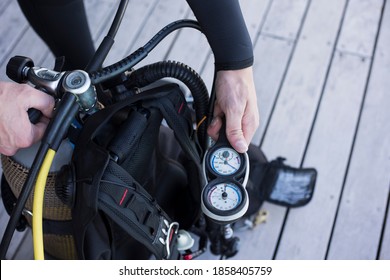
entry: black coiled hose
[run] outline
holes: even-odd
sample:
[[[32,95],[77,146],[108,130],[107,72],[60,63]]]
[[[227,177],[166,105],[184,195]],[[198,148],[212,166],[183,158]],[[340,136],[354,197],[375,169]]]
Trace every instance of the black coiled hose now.
[[[142,87],[160,79],[167,77],[176,78],[185,84],[190,90],[194,98],[194,101],[198,126],[198,137],[202,147],[206,147],[206,122],[202,120],[208,114],[209,96],[206,86],[200,76],[191,68],[181,63],[173,62],[160,62],[146,66],[135,71],[136,74],[131,76],[135,77],[134,82],[135,86]],[[93,84],[99,84],[114,79],[133,67],[141,61],[168,35],[175,30],[185,27],[193,28],[202,31],[199,23],[193,20],[184,19],[176,21],[166,26],[162,29],[150,40],[142,47],[120,61],[97,71],[90,73],[90,77]]]
[[[126,84],[130,86],[143,87],[163,78],[174,78],[184,83],[190,91],[194,99],[194,104],[196,115],[196,119],[199,126],[198,129],[198,136],[201,146],[205,147],[207,137],[206,132],[206,122],[201,120],[207,115],[209,102],[209,94],[206,85],[198,73],[188,66],[182,63],[173,61],[162,61],[142,67],[133,72]]]

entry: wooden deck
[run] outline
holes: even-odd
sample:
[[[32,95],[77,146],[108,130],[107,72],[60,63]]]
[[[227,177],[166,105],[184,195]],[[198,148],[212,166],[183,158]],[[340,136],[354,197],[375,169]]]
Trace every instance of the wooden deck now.
[[[260,145],[269,159],[282,156],[287,158],[287,163],[294,166],[315,167],[319,175],[313,200],[305,208],[289,209],[265,203],[264,208],[270,213],[267,222],[250,231],[240,232],[242,243],[241,250],[235,259],[390,259],[390,93],[390,3],[386,0],[241,0],[242,7],[255,48],[255,73],[261,124],[252,142]],[[142,45],[163,26],[177,19],[193,17],[185,0],[131,0],[113,49],[107,60],[107,64],[114,62]],[[36,65],[52,67],[54,60],[47,48],[28,25],[15,1],[3,0],[0,4],[0,78],[5,80],[5,65],[11,56],[18,54],[32,57]],[[211,86],[213,67],[213,58],[204,36],[194,30],[185,29],[171,35],[148,56],[142,64],[164,59],[170,59],[184,62],[199,72],[207,84]],[[86,0],[91,28],[95,41],[99,42],[106,31],[116,8],[117,0]],[[31,234],[27,233],[15,234],[7,258],[12,259],[32,259]],[[2,207],[0,212],[1,236],[8,218]],[[202,258],[216,258],[205,254]]]

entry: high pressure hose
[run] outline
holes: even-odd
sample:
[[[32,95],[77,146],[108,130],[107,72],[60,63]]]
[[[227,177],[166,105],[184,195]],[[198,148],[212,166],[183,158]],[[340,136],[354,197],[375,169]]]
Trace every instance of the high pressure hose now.
[[[191,68],[183,63],[171,61],[164,61],[148,65],[134,71],[131,75],[126,83],[128,85],[139,87],[143,87],[163,78],[174,78],[184,83],[188,88],[193,96],[196,115],[196,119],[198,126],[198,136],[202,147],[206,147],[204,145],[207,138],[206,133],[207,126],[205,121],[203,121],[205,116],[207,116],[209,101],[209,96],[207,88],[199,74]]]
[[[95,71],[101,67],[112,46],[114,43],[114,37],[115,37],[125,13],[129,0],[121,0],[118,7],[117,11],[110,28],[107,34],[102,41],[99,46],[90,62],[88,64],[85,70],[87,72]]]
[[[115,77],[121,74],[130,69],[146,57],[150,51],[151,51],[168,35],[172,32],[178,29],[186,27],[193,28],[201,31],[201,28],[197,21],[191,20],[178,20],[166,26],[162,29],[151,39],[142,47],[137,50],[133,53],[118,62],[104,68],[100,70],[89,73],[93,84],[97,84],[106,81]]]

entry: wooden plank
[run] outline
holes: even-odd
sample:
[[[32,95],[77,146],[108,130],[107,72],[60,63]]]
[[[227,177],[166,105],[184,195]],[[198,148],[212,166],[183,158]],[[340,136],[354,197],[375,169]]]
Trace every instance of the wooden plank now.
[[[241,8],[248,31],[254,45],[256,44],[256,40],[259,34],[262,29],[265,22],[268,14],[273,2],[270,0],[265,1],[249,0],[240,0],[240,4]],[[277,6],[280,3],[276,3]]]
[[[96,48],[106,34],[109,28],[116,11],[119,2],[114,0],[106,0],[102,1],[96,0],[86,0],[84,3],[86,11],[88,22],[89,27],[91,31],[92,36],[95,42]]]
[[[261,35],[254,50],[255,52],[254,74],[258,105],[260,117],[260,125],[255,134],[251,142],[258,146],[265,130],[265,125],[270,118],[273,106],[276,101],[278,92],[284,76],[294,46],[294,42],[282,40],[277,37],[265,35]]]
[[[252,140],[255,145],[259,145],[261,136],[264,130],[263,124],[267,122],[273,104],[277,94],[278,88],[282,79],[285,68],[293,46],[293,42],[286,38],[287,40],[280,41],[271,37],[280,37],[275,34],[285,34],[292,33],[297,34],[298,30],[294,30],[294,25],[297,29],[300,27],[295,25],[296,19],[301,17],[307,3],[303,5],[303,1],[295,2],[292,9],[288,14],[294,16],[285,20],[286,25],[275,24],[275,18],[285,17],[286,8],[286,1],[268,2],[263,1],[260,11],[252,8],[254,4],[249,1],[241,1],[242,10],[245,18],[249,33],[255,46],[254,51],[255,60],[253,67],[257,97],[258,108],[260,108],[260,117],[261,123]],[[267,29],[268,35],[263,31]],[[260,18],[257,17],[260,13]],[[257,35],[262,32],[262,35]]]
[[[134,51],[145,44],[159,31],[168,24],[174,21],[184,18],[188,14],[189,8],[186,2],[181,0],[168,0],[166,1],[159,1],[153,11],[149,16],[148,20],[134,42],[126,52],[126,53],[130,53]],[[142,62],[137,65],[137,68],[141,66],[159,61],[163,59],[166,55],[173,42],[177,35],[175,32],[164,39]]]
[[[30,26],[12,50],[6,57],[3,64],[1,65],[1,69],[5,69],[6,63],[8,62],[9,58],[15,55],[21,55],[29,57],[33,59],[35,65],[39,66],[52,68],[54,64],[54,57],[50,52],[46,45]],[[95,0],[87,0],[85,3],[89,25],[91,30],[92,36],[96,39],[101,32],[101,29],[107,25],[108,17],[112,14],[109,14],[110,11],[114,11],[115,6],[115,2],[112,0],[99,1]],[[20,9],[15,11],[15,16],[25,18]],[[5,80],[10,80],[5,76],[5,71],[0,71],[0,79]]]
[[[337,52],[334,58],[311,139],[303,166],[313,166],[318,170],[318,177],[314,197],[310,203],[304,207],[289,210],[288,219],[283,232],[283,236],[277,254],[277,259],[324,259],[326,254],[328,241],[331,234],[333,223],[350,154],[350,147],[353,141],[355,130],[370,64],[370,60],[363,60],[359,57],[352,55],[347,55]]]
[[[252,3],[246,3],[246,1],[242,1],[242,10],[253,42],[256,48],[260,44],[260,48],[254,50],[255,62],[253,67],[254,71],[255,83],[258,99],[258,104],[260,112],[260,125],[258,130],[254,136],[252,142],[258,145],[266,124],[269,114],[270,109],[272,106],[270,102],[276,97],[279,84],[283,78],[285,67],[296,37],[283,36],[286,34],[297,34],[300,27],[296,23],[300,21],[305,11],[308,1],[305,1],[305,5],[302,1],[287,2],[289,1],[275,1],[266,3],[262,6],[262,10],[261,16],[258,20],[257,26],[254,24],[256,16],[257,10],[253,9]],[[207,64],[202,72],[202,76],[211,90],[214,71],[213,59],[209,58]],[[284,40],[289,49],[287,53],[280,52],[280,44],[275,51],[272,46],[268,45],[271,36],[277,39]],[[283,24],[276,23],[280,17],[284,19]],[[262,36],[258,37],[259,32]]]
[[[98,42],[96,41],[98,37],[108,25],[110,21],[110,17],[113,15],[116,5],[117,1],[113,0],[106,0],[102,1],[94,0],[85,1],[85,5],[89,27],[96,47],[99,45],[100,41]],[[50,68],[50,69],[54,67],[55,59],[54,55],[50,52],[41,63],[40,66]]]
[[[336,39],[339,28],[339,23],[343,13],[344,1],[322,1],[311,2],[305,22],[283,85],[262,145],[263,150],[269,159],[279,156],[286,157],[288,165],[299,166],[310,130],[331,58],[333,49],[332,44]],[[257,242],[259,250],[262,250],[263,258],[272,258],[276,247],[286,211],[284,207],[271,207],[278,209],[272,220],[272,226],[268,222],[264,227],[266,239],[259,238]]]
[[[380,32],[372,70],[355,142],[338,215],[327,259],[373,259],[377,257],[379,241],[383,225],[386,208],[388,202],[390,175],[390,145],[390,129],[388,105],[390,101],[390,96],[388,92],[390,82],[384,73],[390,72],[390,53],[388,48],[390,41],[390,5],[386,5]]]
[[[329,76],[326,85],[310,143],[304,163],[305,166],[315,166],[319,174],[314,200],[308,206],[290,211],[276,258],[287,259],[321,259],[325,258],[328,240],[331,234],[334,217],[336,213],[350,154],[348,149],[352,144],[357,121],[369,71],[371,60],[357,55],[348,55],[356,51],[342,48],[343,52],[339,51],[334,56]],[[351,39],[348,46],[370,45],[372,49],[367,49],[372,55],[374,42],[368,41],[375,39],[370,35],[377,32],[378,26],[378,19],[367,22],[365,28],[359,31],[360,37],[354,37],[350,35],[358,32],[348,24],[344,26],[344,22],[351,22],[350,18],[358,18],[363,15],[353,13],[348,10],[363,14],[373,14],[379,16],[376,6],[366,7],[364,1],[351,1],[348,6],[341,33],[337,43],[337,47],[344,42],[346,37]],[[316,225],[307,227],[308,224]],[[316,237],[313,241],[312,235]]]
[[[9,248],[6,255],[6,259],[15,259],[16,256],[18,256],[18,252],[20,252],[21,256],[20,255],[19,259],[24,259],[23,254],[25,257],[25,259],[29,259],[33,259],[33,255],[31,255],[31,258],[28,256],[30,250],[26,247],[20,248],[20,245],[23,244],[23,240],[27,237],[26,231],[22,232],[15,231]],[[29,244],[29,247],[32,248],[32,244],[33,243]]]
[[[139,34],[140,31],[143,26],[148,20],[150,15],[156,4],[157,0],[143,1],[145,0],[133,0],[129,2],[124,18],[123,19],[121,25],[115,38],[115,42],[105,62],[105,65],[109,65],[116,62],[121,59],[130,54],[126,52],[133,43],[135,39]],[[107,30],[101,35],[106,35]],[[97,42],[101,41],[102,39],[101,37]]]
[[[4,12],[5,11],[7,6],[11,3],[11,0],[4,0],[0,2],[0,18]]]
[[[6,8],[3,14],[0,18],[0,35],[1,33],[0,42],[0,65],[6,59],[7,55],[13,48],[19,40],[22,35],[26,30],[28,26],[27,22],[25,18],[20,16],[21,12],[17,1],[12,1]]]
[[[384,233],[381,246],[380,249],[379,255],[379,259],[384,260],[390,260],[390,215],[389,210],[390,205],[388,205],[387,220],[386,218],[385,224]]]
[[[384,0],[350,0],[348,4],[347,11],[343,25],[338,46],[339,51],[351,52],[370,57],[371,55],[377,32],[375,27],[378,25]]]
[[[167,54],[164,59],[169,60],[179,61],[186,64],[198,72],[200,71],[203,65],[211,50],[206,38],[203,33],[197,30],[190,28],[186,28],[178,31],[178,35],[172,47]],[[187,18],[196,19],[191,11],[187,17]]]
[[[210,91],[213,77],[214,59],[212,55],[210,47],[204,35],[198,31],[194,30],[182,30],[175,42],[166,59],[170,59],[180,61],[187,64],[198,72],[203,68],[205,63],[209,66],[212,71],[203,72],[202,76],[203,77]],[[241,9],[248,28],[248,30],[253,42],[257,39],[257,35],[265,17],[270,1],[266,1],[256,2],[256,0],[251,0],[249,1],[241,1]],[[191,11],[189,18],[196,18]]]
[[[49,49],[39,36],[35,32],[30,26],[23,35],[15,47],[7,54],[5,59],[3,63],[0,67],[5,70],[0,72],[0,80],[6,80],[10,81],[5,72],[6,66],[10,58],[16,55],[20,55],[29,57],[34,61],[35,65],[40,66],[44,58],[46,58],[49,53]]]
[[[297,38],[298,31],[302,23],[301,21],[305,12],[307,8],[308,2],[307,0],[298,0],[294,1],[284,0],[280,0],[278,1],[273,1],[271,7],[267,20],[262,31],[263,33],[278,37],[294,40]]]
[[[12,259],[17,260],[33,260],[34,258],[34,252],[32,236],[32,232],[30,228],[27,228],[25,232],[21,233],[16,233],[18,234],[22,234],[23,237],[18,244],[18,246],[16,250],[12,256]]]
[[[331,58],[333,49],[333,43],[337,37],[339,25],[344,5],[344,1],[318,1],[312,2],[303,29],[302,34],[297,46],[277,103],[262,147],[271,158],[280,155],[286,155],[287,159],[298,164],[306,143],[303,140],[307,137],[322,89]],[[275,142],[280,140],[281,143]]]
[[[272,253],[273,253],[278,236],[277,234],[269,234],[280,231],[280,225],[278,222],[281,216],[284,214],[285,210],[284,208],[268,203],[264,203],[261,210],[267,211],[268,215],[267,220],[265,223],[259,225],[253,229],[243,232],[235,232],[239,237],[241,241],[240,246],[240,252],[232,259],[243,260],[268,260],[272,259]]]
[[[29,57],[33,59],[35,65],[52,68],[54,64],[54,57],[50,52],[46,45],[30,26],[28,28],[11,52],[7,55],[1,68],[5,70],[5,66],[9,59],[15,55],[21,55]],[[99,1],[95,0],[87,0],[85,3],[88,20],[92,35],[95,39],[102,32],[101,29],[105,27],[107,20],[108,22],[109,11],[114,11],[115,2],[112,0]],[[15,16],[24,18],[24,16],[20,9],[15,9]],[[0,79],[10,80],[5,76],[5,71],[1,71],[0,75]]]

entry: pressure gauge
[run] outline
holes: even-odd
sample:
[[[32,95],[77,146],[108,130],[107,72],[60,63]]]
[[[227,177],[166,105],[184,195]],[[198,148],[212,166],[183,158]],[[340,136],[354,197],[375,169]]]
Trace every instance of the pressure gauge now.
[[[207,182],[217,178],[228,178],[233,179],[239,182],[244,186],[246,186],[249,175],[249,158],[247,153],[239,153],[231,147],[231,145],[226,141],[222,141],[220,138],[219,141],[209,148],[204,157],[203,162],[203,170],[204,176]]]
[[[241,154],[236,151],[231,147],[222,145],[223,146],[219,146],[211,148],[207,154],[205,164],[207,165],[206,167],[215,177],[222,176],[232,176],[237,177],[241,176],[243,172],[246,168],[247,159],[245,158],[245,154]]]
[[[219,178],[210,182],[202,191],[202,202],[201,207],[204,214],[218,223],[231,223],[244,215],[248,208],[249,204],[248,195],[246,189],[241,184],[236,181],[228,179],[223,179]]]
[[[218,223],[225,224],[231,223],[244,215],[248,208],[249,202],[248,195],[245,188],[249,177],[249,159],[247,153],[238,153],[230,144],[227,139],[225,132],[225,125],[223,125],[220,131],[220,135],[218,141],[211,147],[207,151],[203,160],[203,171],[207,184],[202,191],[201,200],[201,207],[204,214],[213,220]]]

